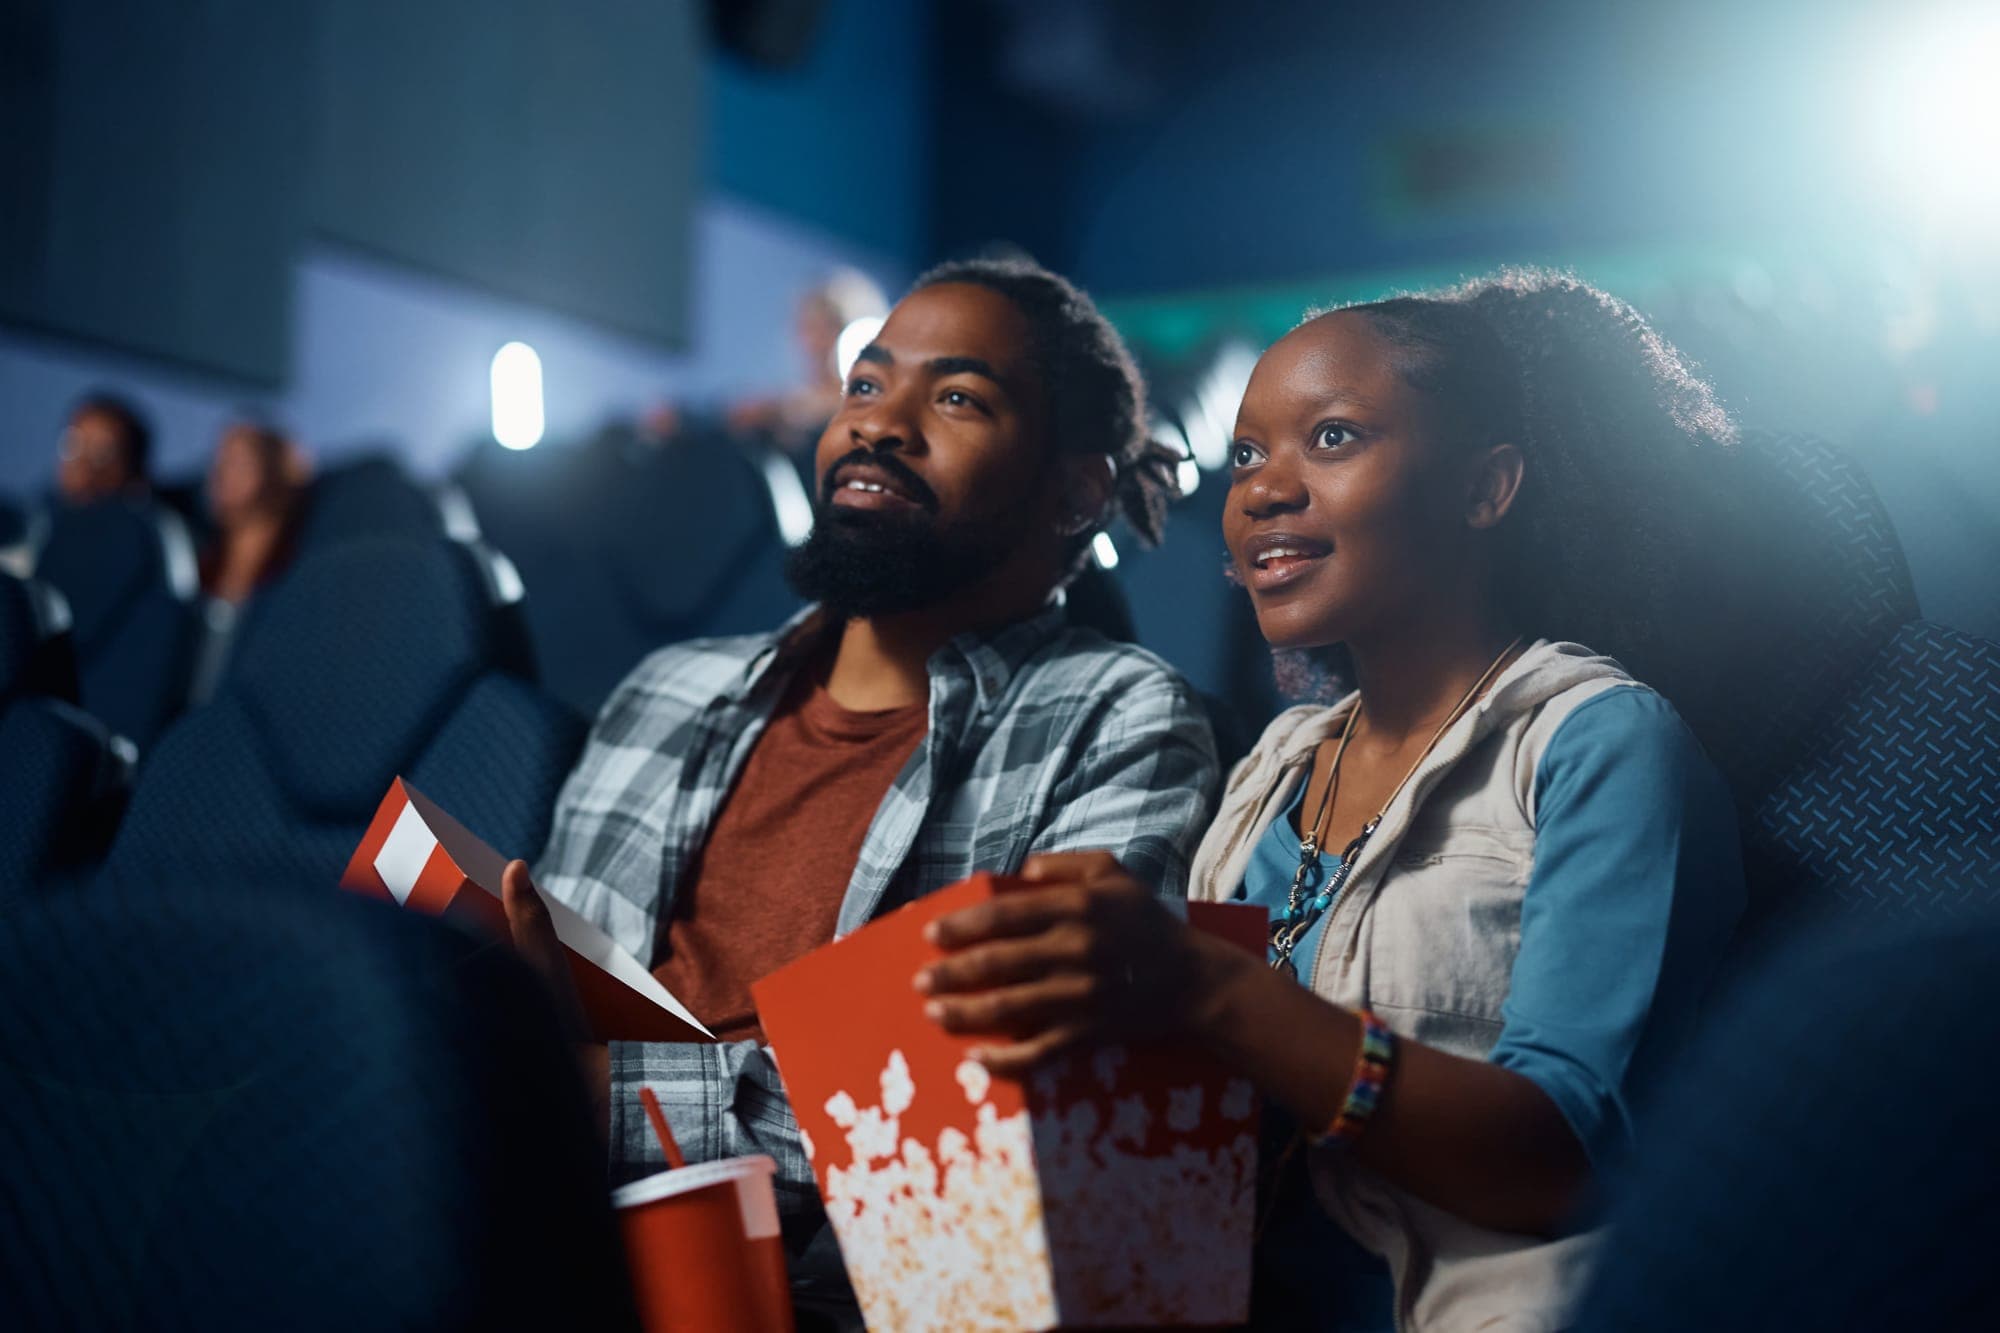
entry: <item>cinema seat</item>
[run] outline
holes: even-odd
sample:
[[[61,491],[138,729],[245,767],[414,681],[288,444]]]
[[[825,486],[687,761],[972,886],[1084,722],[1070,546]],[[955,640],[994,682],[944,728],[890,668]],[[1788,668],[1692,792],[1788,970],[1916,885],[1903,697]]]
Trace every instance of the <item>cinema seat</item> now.
[[[136,750],[75,706],[76,686],[67,608],[60,596],[47,587],[0,574],[0,757],[0,904],[10,904],[29,892],[53,887],[84,874],[102,856],[130,786]]]
[[[1968,910],[1949,923],[1872,922],[1868,930],[1794,940],[1715,1019],[1644,1122],[1645,1148],[1634,1156],[1609,1212],[1610,1234],[1591,1290],[1571,1327],[1583,1333],[1736,1333],[1783,1329],[1836,1333],[1992,1328],[2000,1317],[2000,1197],[1984,1147],[2000,1114],[2000,1073],[1987,1053],[2000,1048],[2000,921]]]
[[[1714,623],[1703,628],[1704,648],[1717,664],[1716,690],[1689,710],[1706,714],[1697,726],[1738,792],[1751,894],[1750,945],[1821,916],[1961,913],[1980,909],[2000,887],[2000,646],[1920,619],[1905,558],[1885,510],[1861,471],[1830,445],[1807,436],[1751,433],[1743,441],[1737,480],[1741,543],[1721,553]]]
[[[304,552],[355,539],[382,536],[429,537],[447,534],[447,514],[437,491],[414,480],[394,458],[386,453],[368,453],[326,468],[311,482],[299,534],[299,548]],[[451,535],[476,535],[458,532]]]
[[[1827,914],[1870,917],[1899,916],[1963,918],[2000,908],[2000,645],[1921,620],[1900,626],[1814,722],[1810,736],[1750,813],[1745,830],[1747,867],[1775,927],[1797,917]]]
[[[9,1329],[618,1330],[634,1326],[598,1148],[572,1054],[538,984],[512,955],[435,921],[342,893],[300,897],[258,881],[147,881],[95,884],[0,914],[0,1244],[0,1281]]]
[[[71,608],[83,707],[144,750],[185,704],[199,628],[196,569],[192,544],[180,519],[159,506],[113,500],[82,507],[60,507],[50,515],[49,532],[36,563],[35,577],[59,589]]]
[[[267,598],[214,701],[190,713],[163,738],[144,772],[105,871],[124,878],[217,876],[330,891],[392,779],[405,776],[498,849],[527,857],[541,847],[558,788],[582,743],[583,721],[532,685],[510,568],[477,546],[438,539],[371,538],[310,555]]]
[[[649,651],[693,637],[763,631],[780,624],[799,604],[782,577],[785,552],[762,473],[735,443],[716,431],[690,432],[662,445],[611,435],[530,460],[476,452],[460,476],[488,538],[518,561],[529,596],[526,608],[531,633],[549,688],[581,713],[593,714],[614,687]]]

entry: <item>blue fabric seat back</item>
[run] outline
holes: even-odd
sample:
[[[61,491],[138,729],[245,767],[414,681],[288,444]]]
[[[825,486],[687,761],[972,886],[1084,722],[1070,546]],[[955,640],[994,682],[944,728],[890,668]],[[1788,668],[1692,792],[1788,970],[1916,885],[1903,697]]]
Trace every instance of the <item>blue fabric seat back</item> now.
[[[75,706],[48,698],[22,697],[0,706],[0,838],[0,908],[31,892],[85,877],[104,853],[129,791],[136,752]]]
[[[1644,662],[1626,663],[1663,690],[1685,714],[1730,780],[1744,809],[1752,808],[1813,735],[1828,707],[1896,629],[1919,614],[1909,571],[1886,510],[1860,469],[1833,447],[1809,435],[1746,432],[1736,451],[1717,461],[1715,511],[1687,542],[1687,645],[1670,647],[1668,671],[1651,673]]]
[[[113,874],[241,872],[270,880],[324,887],[334,882],[393,778],[406,776],[498,849],[526,857],[539,851],[557,790],[582,742],[583,721],[509,670],[512,607],[501,601],[479,552],[460,543],[376,538],[358,540],[312,556],[272,592],[238,660],[214,701],[189,715],[164,738],[143,777],[107,866]]]
[[[198,632],[197,591],[192,547],[179,520],[156,506],[114,500],[54,512],[35,575],[58,589],[69,603],[83,706],[114,730],[145,748],[184,704]]]
[[[326,469],[311,482],[298,536],[301,552],[361,538],[384,536],[430,537],[444,533],[444,519],[437,501],[430,491],[413,479],[393,457],[385,453],[364,455]]]
[[[1846,685],[1802,749],[1747,818],[1744,828],[1747,867],[1763,911],[1777,919],[1819,914],[1896,915],[1962,915],[1986,910],[2000,894],[2000,645],[1919,620],[1903,626]]]
[[[25,694],[77,702],[78,691],[71,616],[66,600],[51,585],[0,573],[0,702]]]
[[[1585,1333],[1732,1333],[1784,1329],[1832,1333],[1991,1328],[2000,1312],[2000,1197],[1984,1147],[2000,1117],[2000,1068],[1986,1054],[2000,1047],[2000,923],[1970,912],[1950,925],[1877,922],[1838,941],[1819,936],[1796,940],[1719,1013],[1642,1124],[1645,1144],[1613,1191],[1607,1238],[1592,1287],[1570,1327]]]
[[[598,1147],[571,1054],[538,984],[510,953],[440,923],[341,893],[301,899],[254,883],[96,885],[0,915],[0,1199],[0,1279],[10,1328],[552,1329],[633,1327]]]
[[[734,442],[716,432],[694,431],[667,443],[648,443],[611,435],[580,445],[501,458],[496,451],[476,452],[459,477],[489,541],[515,560],[528,593],[525,612],[536,655],[550,689],[580,712],[591,713],[645,654],[669,643],[702,636],[772,629],[799,606],[782,576],[785,556],[762,473]]]

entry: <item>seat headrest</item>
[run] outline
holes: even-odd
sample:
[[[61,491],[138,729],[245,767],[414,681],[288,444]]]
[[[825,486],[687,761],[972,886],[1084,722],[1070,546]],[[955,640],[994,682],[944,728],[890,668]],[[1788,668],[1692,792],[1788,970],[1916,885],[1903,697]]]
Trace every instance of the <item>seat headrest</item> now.
[[[48,584],[0,573],[0,701],[19,695],[43,695],[74,702],[77,686],[74,656],[70,641],[71,615],[65,598]]]
[[[612,570],[629,604],[646,622],[666,629],[692,619],[721,596],[740,573],[749,555],[761,544],[778,542],[768,492],[756,467],[732,444],[690,440],[674,442],[631,464],[625,484],[615,492],[607,519]]]
[[[149,502],[113,499],[78,507],[59,508],[51,515],[49,535],[36,563],[36,577],[57,587],[68,600],[73,616],[73,632],[81,653],[88,657],[93,647],[122,624],[134,605],[156,592],[189,602],[198,594],[195,554],[185,524],[173,513]]]
[[[1827,442],[1805,435],[1746,431],[1735,464],[1737,518],[1715,561],[1716,653],[1726,666],[1706,726],[1697,728],[1746,801],[1752,804],[1819,715],[1895,631],[1918,614],[1910,573],[1887,512],[1859,468]]]
[[[242,702],[266,744],[277,782],[296,805],[319,819],[363,820],[475,677],[498,666],[501,641],[495,590],[482,554],[444,539],[373,537],[335,546],[302,560],[285,581],[271,590],[226,688]]]
[[[444,516],[433,496],[388,455],[368,455],[339,465],[320,474],[309,488],[300,533],[302,548],[375,536],[430,536],[444,531]]]

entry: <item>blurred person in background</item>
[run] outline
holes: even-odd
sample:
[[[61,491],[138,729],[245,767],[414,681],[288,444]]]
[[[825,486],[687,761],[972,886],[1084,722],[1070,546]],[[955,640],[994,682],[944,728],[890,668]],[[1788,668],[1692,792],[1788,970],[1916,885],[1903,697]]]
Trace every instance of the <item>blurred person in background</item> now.
[[[114,497],[143,498],[151,493],[152,428],[146,416],[130,401],[113,393],[94,391],[76,403],[59,438],[56,483],[57,496],[66,504],[83,505]]]
[[[887,911],[985,869],[1009,871],[1033,853],[1110,845],[1153,891],[1178,897],[1219,776],[1209,725],[1189,685],[1155,656],[1067,624],[1060,593],[1114,514],[1156,542],[1173,492],[1177,458],[1146,438],[1142,383],[1120,338],[1087,297],[1058,276],[1028,264],[973,261],[934,269],[901,301],[852,367],[836,412],[818,439],[814,528],[788,571],[812,607],[774,633],[673,645],[645,660],[612,695],[560,797],[534,882],[618,938],[722,1040],[718,1045],[623,1043],[583,1048],[585,1070],[606,1109],[614,1177],[627,1179],[663,1164],[637,1093],[654,1089],[690,1162],[762,1152],[778,1161],[778,1195],[800,1301],[842,1311],[851,1304],[799,1133],[759,1025],[750,984]],[[563,1000],[572,984],[525,863],[512,862],[502,885],[516,940]]]
[[[844,389],[838,357],[840,334],[857,320],[882,318],[889,303],[877,285],[858,270],[842,268],[833,271],[799,297],[791,329],[805,375],[801,382],[786,392],[745,397],[727,406],[722,424],[729,433],[745,441],[774,446],[796,462],[809,483],[813,448],[827,422],[840,407]],[[679,407],[666,402],[651,409],[641,421],[641,434],[654,442],[664,442],[677,437],[688,423]]]
[[[1013,1077],[1079,1040],[1165,1039],[1214,1052],[1265,1094],[1271,1115],[1253,1327],[1357,1332],[1563,1328],[1593,1252],[1592,1187],[1632,1149],[1637,1110],[1696,1030],[1700,1007],[1745,904],[1732,796],[1673,705],[1600,652],[1643,654],[1671,625],[1688,529],[1722,493],[1715,469],[1735,430],[1706,387],[1629,306],[1571,279],[1521,272],[1446,293],[1377,301],[1309,318],[1259,360],[1236,420],[1223,538],[1268,642],[1286,652],[1337,653],[1346,697],[1282,712],[1233,775],[1192,867],[1191,896],[1264,905],[1274,922],[1266,959],[1186,928],[1109,854],[1035,857],[1022,874],[1045,885],[943,918],[931,928],[949,956],[916,978],[947,1030],[990,1035],[976,1058]]]
[[[268,423],[245,419],[231,424],[222,432],[207,475],[206,496],[212,534],[200,557],[200,583],[206,596],[232,604],[242,603],[289,564],[293,554],[310,468],[302,451],[286,434]]]

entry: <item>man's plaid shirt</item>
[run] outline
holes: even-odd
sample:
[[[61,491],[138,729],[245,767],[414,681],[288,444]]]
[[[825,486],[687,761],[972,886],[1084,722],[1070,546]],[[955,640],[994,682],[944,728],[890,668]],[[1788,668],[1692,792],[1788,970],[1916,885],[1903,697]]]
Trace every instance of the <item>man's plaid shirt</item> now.
[[[1034,852],[1106,848],[1164,895],[1183,895],[1190,857],[1211,813],[1219,773],[1209,724],[1186,682],[1150,653],[1067,627],[1058,605],[994,634],[959,636],[932,656],[927,737],[892,785],[870,826],[838,917],[839,934],[979,870],[1012,871]],[[795,669],[824,631],[820,618],[808,611],[774,634],[680,644],[652,654],[613,692],[559,798],[550,841],[536,869],[537,884],[600,926],[638,959],[652,961],[662,917],[673,910],[676,890]],[[664,1163],[636,1097],[642,1084],[653,1087],[690,1162],[761,1152],[777,1160],[780,1207],[790,1216],[818,1207],[811,1171],[769,1053],[752,1041],[717,1045],[613,1043],[610,1141],[615,1174],[622,1179],[658,1170]]]

